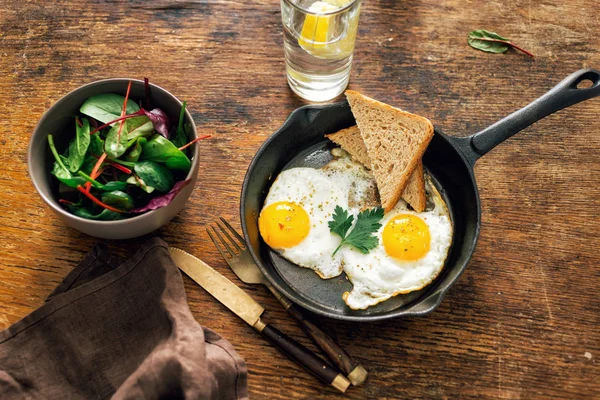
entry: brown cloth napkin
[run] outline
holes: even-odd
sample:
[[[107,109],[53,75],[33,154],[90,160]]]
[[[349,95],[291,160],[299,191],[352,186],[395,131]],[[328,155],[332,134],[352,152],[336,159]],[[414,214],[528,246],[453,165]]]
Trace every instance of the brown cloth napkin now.
[[[200,326],[194,319],[187,305],[181,274],[169,256],[167,244],[156,237],[147,242],[132,256],[122,263],[102,245],[95,246],[49,297],[46,304],[0,333],[0,399],[247,399],[247,369],[244,362],[229,343],[211,330]]]

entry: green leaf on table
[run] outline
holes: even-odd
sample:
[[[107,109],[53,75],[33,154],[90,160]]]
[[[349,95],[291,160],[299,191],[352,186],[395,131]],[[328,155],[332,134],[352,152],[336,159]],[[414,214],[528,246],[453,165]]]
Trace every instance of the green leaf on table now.
[[[68,160],[69,170],[73,173],[77,172],[80,168],[84,161],[84,159],[90,144],[90,126],[88,118],[83,118],[81,122],[83,126],[79,126],[77,119],[75,123],[76,131],[75,137],[71,141],[69,145]]]
[[[174,183],[174,176],[168,168],[161,164],[151,161],[142,161],[135,164],[134,171],[138,176],[146,185],[155,188],[158,192],[166,193],[170,191]]]
[[[114,206],[119,209],[130,210],[134,208],[134,203],[133,199],[130,195],[126,193],[121,191],[115,190],[116,191],[107,192],[103,193],[101,197],[102,202],[109,205]]]
[[[123,122],[123,126],[119,135],[120,123],[117,123],[111,127],[105,141],[105,151],[110,158],[118,158],[124,154],[131,145],[133,145],[138,138],[151,135],[154,131],[154,127],[151,120],[145,116],[141,116],[128,119]]]
[[[486,30],[480,29],[482,30],[475,30],[469,33],[468,38],[468,42],[471,47],[487,52],[496,53],[502,53],[506,51],[510,46],[505,42],[508,42],[508,39],[501,36],[494,32],[490,32]]]
[[[187,172],[191,166],[191,162],[187,156],[175,146],[172,142],[160,135],[155,134],[144,144],[142,144],[142,153],[139,160],[144,160],[153,161],[165,164],[169,169]]]
[[[122,110],[125,99],[124,96],[112,93],[106,93],[92,96],[83,103],[80,108],[80,112],[103,123],[107,123],[121,117]],[[129,99],[128,100],[125,114],[130,114],[140,110],[139,106],[132,100]]]
[[[362,253],[367,253],[378,245],[378,238],[374,235],[381,226],[380,222],[384,215],[384,208],[376,208],[365,210],[359,213],[353,228],[348,234],[348,232],[353,221],[353,216],[348,214],[342,207],[336,206],[333,216],[333,220],[328,223],[330,231],[339,235],[342,239],[340,244],[333,253],[332,256],[344,245],[350,245]]]
[[[535,55],[513,43],[506,38],[501,36],[494,32],[491,32],[483,29],[471,31],[468,35],[468,44],[474,48],[485,52],[496,53],[504,53],[511,47],[532,57]]]

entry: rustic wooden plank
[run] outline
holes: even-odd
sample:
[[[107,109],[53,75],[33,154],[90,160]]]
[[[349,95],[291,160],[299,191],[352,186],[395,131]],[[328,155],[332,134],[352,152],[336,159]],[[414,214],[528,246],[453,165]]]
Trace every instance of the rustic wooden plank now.
[[[507,141],[477,162],[475,170],[481,196],[483,223],[477,250],[469,266],[437,311],[428,316],[361,325],[316,318],[322,327],[371,372],[366,385],[341,396],[326,388],[278,352],[185,277],[190,308],[199,322],[226,336],[246,360],[250,369],[249,386],[253,399],[396,398],[599,398],[600,308],[596,294],[600,276],[599,163],[600,100],[591,100],[549,117]],[[186,209],[155,235],[199,255],[231,279],[236,280],[211,244],[203,227],[221,214],[239,228],[238,201],[243,175],[254,153],[295,107],[306,104],[291,93],[285,82],[279,4],[272,1],[177,1],[173,0],[100,2],[79,0],[23,2],[6,0],[0,4],[0,102],[4,132],[0,139],[0,228],[0,330],[34,310],[97,240],[62,225],[37,195],[27,176],[26,153],[28,139],[42,113],[65,93],[88,81],[110,77],[147,78],[187,101],[200,131],[214,136],[201,145],[200,180]],[[424,0],[404,1],[364,1],[350,87],[373,97],[426,116],[446,133],[462,136],[476,132],[542,94],[568,74],[582,67],[600,67],[600,54],[595,38],[600,37],[600,21],[595,0],[493,1]],[[494,55],[473,50],[465,44],[468,31],[481,28],[497,31],[537,55],[534,60],[516,52]],[[243,286],[268,309],[266,318],[310,348],[314,346],[265,289]],[[107,244],[124,253],[132,251],[148,237]]]

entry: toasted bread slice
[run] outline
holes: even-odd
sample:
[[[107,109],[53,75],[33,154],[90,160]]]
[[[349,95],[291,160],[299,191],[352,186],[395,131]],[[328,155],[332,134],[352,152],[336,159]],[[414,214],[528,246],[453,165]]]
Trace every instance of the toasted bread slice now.
[[[434,131],[431,122],[426,118],[403,111],[381,102],[375,100],[354,91],[349,90],[345,92],[367,151],[368,156],[371,161],[371,169],[377,184],[383,208],[387,212],[393,208],[402,194],[414,169],[416,168],[433,136]]]
[[[326,135],[326,137],[338,145],[352,156],[353,159],[371,170],[371,161],[367,153],[366,147],[363,141],[357,126],[344,129],[332,134]],[[426,199],[425,184],[423,174],[423,165],[421,160],[419,160],[416,167],[410,176],[407,184],[401,196],[415,211],[420,212],[424,211],[426,206]]]

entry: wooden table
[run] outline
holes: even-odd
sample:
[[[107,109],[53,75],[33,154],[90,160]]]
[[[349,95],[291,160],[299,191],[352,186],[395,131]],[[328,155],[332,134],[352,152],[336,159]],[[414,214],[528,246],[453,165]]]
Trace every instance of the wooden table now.
[[[367,384],[339,396],[279,353],[185,276],[189,304],[198,321],[227,337],[248,363],[250,395],[256,399],[379,398],[600,398],[600,266],[600,161],[600,98],[552,115],[499,146],[477,163],[476,172],[482,202],[483,222],[477,250],[468,268],[437,310],[426,317],[399,319],[369,325],[318,319],[319,323],[371,372]],[[204,226],[221,215],[239,225],[238,202],[243,175],[256,150],[293,109],[305,103],[289,91],[284,74],[280,11],[278,1],[83,1],[27,1],[5,0],[0,3],[0,109],[2,113],[0,196],[0,328],[5,328],[35,309],[98,240],[65,227],[42,201],[27,178],[26,150],[30,134],[43,112],[65,93],[87,82],[108,77],[146,78],[187,100],[200,132],[214,137],[203,143],[199,182],[186,208],[167,226],[153,234],[199,255],[227,276],[235,279],[209,240]],[[473,133],[541,95],[568,74],[583,67],[600,67],[600,21],[596,1],[453,0],[391,1],[364,0],[350,87],[383,101],[426,116],[447,133],[461,136]],[[537,55],[535,60],[511,50],[499,56],[474,50],[465,43],[468,31],[483,28],[498,32]],[[266,289],[241,285],[268,308],[268,319],[307,345],[313,347]],[[149,237],[107,243],[117,250],[132,251]]]

